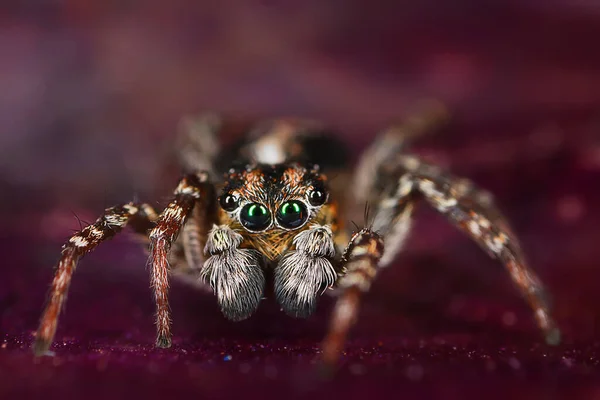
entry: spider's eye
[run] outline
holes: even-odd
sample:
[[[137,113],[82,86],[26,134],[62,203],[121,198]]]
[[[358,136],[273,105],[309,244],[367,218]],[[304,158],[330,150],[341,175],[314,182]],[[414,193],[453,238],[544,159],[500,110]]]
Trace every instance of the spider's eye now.
[[[264,205],[256,203],[249,203],[243,207],[240,213],[240,221],[243,226],[247,229],[251,231],[261,231],[266,229],[270,225],[271,221],[271,216],[269,211]]]
[[[314,206],[318,206],[322,205],[326,202],[327,198],[327,195],[325,191],[321,189],[317,188],[315,188],[309,192],[308,198],[311,205]]]
[[[227,194],[228,195],[224,195],[219,198],[219,202],[222,208],[226,211],[231,212],[235,210],[238,206],[238,201],[234,196]]]
[[[289,229],[294,229],[299,227],[303,225],[308,217],[308,213],[305,205],[300,201],[293,200],[295,201],[289,201],[283,204],[279,209],[276,216],[278,223],[283,227]]]

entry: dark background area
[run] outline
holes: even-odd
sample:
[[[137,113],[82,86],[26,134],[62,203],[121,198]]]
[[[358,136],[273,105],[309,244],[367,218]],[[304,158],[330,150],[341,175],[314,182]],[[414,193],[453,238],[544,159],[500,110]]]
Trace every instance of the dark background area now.
[[[376,2],[190,1],[96,1],[4,1],[0,9],[0,250],[2,257],[0,288],[0,398],[66,398],[263,397],[371,397],[385,394],[400,398],[600,398],[600,278],[599,261],[600,139],[600,4],[596,1],[402,1]],[[34,360],[29,349],[62,242],[84,221],[93,221],[104,207],[136,197],[163,205],[179,177],[170,160],[177,124],[181,116],[209,109],[246,120],[288,115],[321,119],[339,130],[356,157],[385,125],[404,117],[417,102],[431,97],[445,102],[453,118],[440,134],[423,140],[416,152],[491,190],[513,225],[531,263],[554,295],[555,316],[564,333],[563,345],[552,349],[542,344],[529,310],[501,266],[429,209],[421,208],[405,252],[393,266],[383,271],[367,298],[337,376],[328,382],[315,377],[314,364],[333,301],[324,297],[316,315],[307,321],[290,319],[267,300],[251,320],[229,323],[220,315],[215,299],[174,282],[171,293],[175,340],[173,350],[154,351],[153,307],[143,250],[126,234],[102,246],[80,264],[56,338],[56,357]]]

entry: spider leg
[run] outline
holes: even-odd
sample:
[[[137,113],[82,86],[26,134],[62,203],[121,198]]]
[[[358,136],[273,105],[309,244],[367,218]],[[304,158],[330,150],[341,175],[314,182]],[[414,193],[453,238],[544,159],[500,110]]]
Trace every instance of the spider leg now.
[[[204,172],[196,174],[189,174],[182,179],[174,192],[174,198],[160,215],[155,227],[150,231],[151,251],[151,286],[153,287],[156,305],[156,320],[157,332],[156,347],[167,348],[171,346],[171,335],[170,326],[171,322],[168,302],[169,272],[168,254],[172,244],[174,243],[197,202],[201,202],[207,199],[214,190],[213,186],[208,181],[208,173]]]
[[[503,262],[514,282],[533,310],[538,325],[544,333],[547,344],[559,344],[560,332],[552,318],[545,290],[540,280],[524,259],[518,242],[505,219],[494,203],[490,194],[474,186],[470,181],[443,173],[439,168],[425,163],[413,156],[403,155],[396,157],[395,184],[387,171],[377,177],[391,189],[380,191],[375,201],[376,210],[371,229],[365,228],[354,235],[342,258],[345,275],[339,279],[338,285],[342,290],[334,309],[330,327],[323,344],[323,360],[326,367],[332,367],[339,357],[348,331],[356,318],[361,294],[369,290],[378,268],[388,265],[399,251],[410,230],[412,213],[419,197],[423,198],[438,211],[446,216],[454,225],[474,239],[491,256]],[[379,235],[385,237],[385,252],[383,252],[383,243]]]
[[[146,204],[129,203],[121,206],[117,206],[106,209],[103,215],[95,221],[95,223],[84,228],[76,233],[64,244],[51,287],[49,297],[38,328],[33,346],[34,355],[39,356],[45,354],[48,350],[55,335],[59,316],[63,305],[66,299],[69,286],[78,261],[85,255],[93,250],[101,243],[117,234],[128,224],[138,233],[146,233],[153,225],[157,218],[157,214],[151,206]]]
[[[401,177],[399,187],[404,186],[406,193],[414,191],[422,195],[431,206],[447,217],[452,224],[472,238],[476,242],[493,258],[499,259],[507,269],[514,283],[533,310],[537,324],[544,334],[547,343],[553,345],[558,344],[560,340],[560,332],[551,316],[549,302],[544,288],[539,278],[526,262],[517,239],[512,232],[506,220],[495,206],[489,194],[477,188],[467,180],[446,174],[436,167],[425,163],[412,156],[401,156],[398,163],[405,172]]]
[[[177,147],[178,151],[178,159],[184,171],[191,173],[198,171],[205,171],[209,172],[211,178],[218,178],[217,173],[214,168],[214,161],[220,150],[220,144],[217,137],[217,133],[221,129],[222,123],[221,118],[216,114],[210,113],[206,113],[195,117],[187,117],[182,119],[179,126],[179,131]]]
[[[204,265],[206,258],[204,251],[209,235],[211,229],[216,220],[218,214],[215,189],[211,186],[206,188],[207,192],[202,201],[202,206],[194,208],[189,217],[189,222],[185,224],[181,233],[183,245],[183,249],[186,261],[191,270],[198,271]]]
[[[360,159],[355,172],[353,186],[353,194],[356,201],[360,204],[378,197],[380,179],[379,175],[382,167],[392,164],[396,155],[403,152],[415,140],[428,134],[436,132],[438,127],[448,119],[448,111],[442,103],[435,101],[425,101],[418,105],[414,111],[408,113],[407,117],[402,123],[393,125],[380,133],[374,142],[363,154]]]
[[[338,280],[338,287],[341,291],[334,308],[331,319],[329,330],[322,345],[323,352],[322,359],[326,367],[332,367],[336,363],[343,348],[349,330],[354,323],[357,317],[361,294],[368,291],[372,282],[376,275],[379,262],[383,254],[384,245],[381,236],[369,228],[364,228],[354,234],[345,250],[341,260],[341,265],[344,275]]]

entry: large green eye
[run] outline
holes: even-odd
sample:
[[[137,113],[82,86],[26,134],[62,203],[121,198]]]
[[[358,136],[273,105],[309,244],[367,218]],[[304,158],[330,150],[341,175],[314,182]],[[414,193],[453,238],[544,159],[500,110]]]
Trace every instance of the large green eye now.
[[[283,204],[279,209],[276,216],[278,222],[283,228],[292,229],[298,228],[304,224],[308,218],[308,214],[306,206],[300,201],[293,200],[295,201],[289,201]]]
[[[271,216],[269,211],[264,205],[256,203],[251,203],[244,206],[240,212],[240,221],[243,226],[247,229],[253,231],[261,231],[266,229],[270,225],[271,221]]]

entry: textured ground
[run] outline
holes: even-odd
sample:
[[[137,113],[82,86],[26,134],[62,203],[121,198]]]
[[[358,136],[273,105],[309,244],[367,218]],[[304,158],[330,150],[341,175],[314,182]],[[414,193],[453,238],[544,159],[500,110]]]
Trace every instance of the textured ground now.
[[[450,7],[434,2],[370,4],[307,1],[295,6],[254,1],[211,7],[181,0],[171,8],[108,5],[91,8],[68,0],[61,5],[21,1],[8,7],[0,17],[0,88],[0,239],[0,398],[82,398],[247,397],[280,398],[371,397],[385,394],[400,398],[600,398],[600,229],[600,74],[600,56],[594,47],[600,35],[600,10],[594,2],[478,2],[458,1]],[[56,356],[35,361],[28,350],[62,241],[80,225],[75,217],[91,222],[105,205],[137,197],[163,204],[177,175],[172,168],[162,173],[175,123],[183,113],[209,108],[250,118],[291,113],[325,119],[343,130],[356,155],[385,123],[406,113],[410,102],[431,95],[446,101],[455,118],[439,136],[426,139],[417,151],[492,190],[521,238],[530,262],[553,293],[556,317],[565,334],[563,344],[553,349],[542,345],[526,305],[514,291],[504,270],[434,213],[422,208],[406,250],[395,265],[383,271],[367,298],[337,375],[327,380],[317,376],[314,362],[333,302],[325,297],[314,317],[304,322],[288,318],[267,300],[251,320],[230,324],[219,314],[215,299],[175,283],[172,290],[175,344],[171,350],[153,350],[153,308],[143,253],[129,236],[118,237],[84,260],[77,272],[57,335]]]

